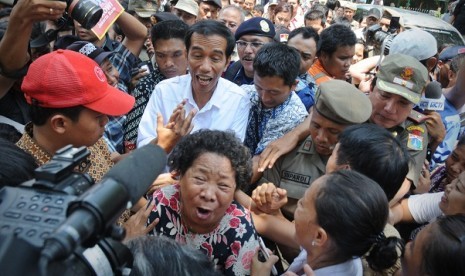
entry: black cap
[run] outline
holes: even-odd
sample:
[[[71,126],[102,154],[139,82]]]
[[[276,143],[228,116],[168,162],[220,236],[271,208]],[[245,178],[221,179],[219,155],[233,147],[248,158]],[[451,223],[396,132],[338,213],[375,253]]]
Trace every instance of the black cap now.
[[[112,52],[108,52],[103,50],[102,48],[98,47],[91,43],[86,41],[77,41],[68,46],[67,49],[73,51],[78,52],[94,60],[97,64],[101,65],[104,60],[112,54]]]
[[[215,5],[216,6],[221,9],[222,7],[222,5],[221,0],[202,0],[199,2],[203,2]]]
[[[249,34],[274,38],[276,33],[273,23],[269,20],[261,17],[255,17],[243,22],[236,31],[235,36],[236,40],[240,39],[241,36]]]

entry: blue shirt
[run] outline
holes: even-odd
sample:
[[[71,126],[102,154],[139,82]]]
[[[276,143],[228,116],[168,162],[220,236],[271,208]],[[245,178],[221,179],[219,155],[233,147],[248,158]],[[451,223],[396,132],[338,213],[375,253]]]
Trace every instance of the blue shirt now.
[[[445,98],[444,106],[444,110],[437,112],[440,114],[446,130],[446,135],[442,143],[438,147],[435,152],[432,159],[432,165],[434,168],[434,164],[444,163],[448,156],[451,154],[455,147],[459,135],[461,122],[460,121],[460,117],[456,108]]]
[[[296,93],[299,97],[307,110],[307,111],[314,105],[315,101],[315,94],[317,87],[317,86],[312,76],[311,77],[308,73],[304,73],[304,74],[298,76],[297,80],[299,80],[299,81],[295,90]]]

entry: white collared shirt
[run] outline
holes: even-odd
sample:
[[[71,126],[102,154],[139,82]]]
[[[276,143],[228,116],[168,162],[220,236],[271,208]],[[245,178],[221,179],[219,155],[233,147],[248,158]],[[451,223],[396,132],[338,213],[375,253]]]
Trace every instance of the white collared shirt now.
[[[185,105],[186,115],[193,109],[198,110],[192,121],[194,125],[192,132],[201,129],[229,130],[234,131],[237,137],[242,141],[244,140],[250,107],[250,96],[237,85],[220,77],[216,88],[211,98],[200,111],[193,97],[191,82],[191,75],[187,74],[165,80],[156,85],[155,89],[150,98],[139,125],[138,133],[137,146],[139,147],[147,144],[157,136],[156,130],[157,126],[157,113],[162,113],[166,125],[173,111],[176,107],[184,99],[188,99]]]

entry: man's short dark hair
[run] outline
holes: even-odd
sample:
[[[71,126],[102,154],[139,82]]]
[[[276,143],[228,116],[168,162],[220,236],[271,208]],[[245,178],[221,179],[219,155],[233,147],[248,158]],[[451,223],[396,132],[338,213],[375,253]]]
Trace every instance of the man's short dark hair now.
[[[46,108],[38,106],[33,104],[29,108],[31,120],[33,125],[40,126],[44,125],[50,117],[56,114],[61,114],[71,119],[71,121],[76,122],[78,121],[81,111],[84,110],[84,106],[79,106],[64,108]]]
[[[254,72],[261,77],[272,77],[277,76],[283,79],[284,84],[291,86],[294,84],[299,72],[300,66],[300,54],[293,48],[281,43],[276,43],[272,42],[264,45],[257,53],[253,64]]]
[[[321,22],[321,26],[323,26],[324,27],[326,23],[326,17],[323,11],[319,10],[312,10],[308,12],[307,12],[304,17],[304,20],[311,20],[309,21],[320,20]]]
[[[318,34],[313,28],[309,27],[302,27],[295,29],[289,34],[288,41],[292,39],[294,37],[300,34],[301,34],[303,39],[308,39],[313,38],[316,44],[318,44],[319,39],[319,35]]]
[[[328,55],[332,55],[339,47],[350,46],[355,46],[357,40],[355,33],[351,29],[351,28],[345,25],[341,24],[334,24],[329,27],[323,30],[320,35],[320,38],[317,49],[317,56],[321,56],[321,52],[325,52]]]
[[[187,32],[185,38],[185,42],[187,50],[189,50],[191,43],[191,38],[194,33],[205,36],[210,36],[217,35],[225,38],[227,43],[225,53],[227,58],[229,58],[233,52],[235,45],[235,38],[231,32],[224,24],[214,20],[201,20],[190,27]]]
[[[259,4],[258,4],[254,6],[253,10],[256,11],[261,12],[263,15],[264,11],[264,6]]]
[[[162,40],[177,39],[184,40],[186,34],[189,27],[187,24],[180,20],[169,20],[167,21],[163,21],[156,24],[151,28],[151,34],[152,44],[155,45],[158,40]]]

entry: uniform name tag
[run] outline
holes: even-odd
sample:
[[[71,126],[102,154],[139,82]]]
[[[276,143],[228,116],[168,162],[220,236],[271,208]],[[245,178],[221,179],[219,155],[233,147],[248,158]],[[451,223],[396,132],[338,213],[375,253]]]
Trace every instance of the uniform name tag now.
[[[280,183],[280,188],[285,189],[289,198],[298,199],[302,198],[305,192],[310,184],[311,176],[308,176],[288,171],[282,171],[282,179]]]
[[[288,180],[308,185],[310,182],[311,177],[309,176],[304,175],[295,173],[288,171],[283,171],[282,176],[282,178]]]

